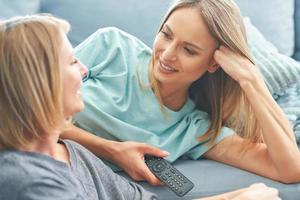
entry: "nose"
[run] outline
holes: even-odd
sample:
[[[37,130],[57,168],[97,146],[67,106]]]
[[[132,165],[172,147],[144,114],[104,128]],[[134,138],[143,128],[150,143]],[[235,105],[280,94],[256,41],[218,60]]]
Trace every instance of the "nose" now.
[[[168,44],[165,48],[162,54],[162,59],[166,61],[176,61],[177,57],[176,52],[176,44],[170,43],[172,44]]]
[[[88,71],[87,67],[79,61],[79,69],[82,77],[85,77],[87,75]]]

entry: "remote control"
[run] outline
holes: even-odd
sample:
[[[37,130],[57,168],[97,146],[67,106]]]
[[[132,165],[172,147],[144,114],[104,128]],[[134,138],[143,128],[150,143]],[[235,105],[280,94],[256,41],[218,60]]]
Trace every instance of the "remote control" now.
[[[183,196],[191,190],[194,186],[194,184],[180,172],[173,166],[167,161],[163,158],[158,157],[149,155],[145,155],[145,162],[146,164],[156,177],[163,182],[177,195],[181,197]]]

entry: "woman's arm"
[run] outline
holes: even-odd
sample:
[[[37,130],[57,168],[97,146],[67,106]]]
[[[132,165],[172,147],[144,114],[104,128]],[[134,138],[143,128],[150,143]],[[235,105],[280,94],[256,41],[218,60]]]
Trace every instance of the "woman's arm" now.
[[[161,150],[157,148],[143,143],[133,142],[121,142],[113,141],[101,138],[71,124],[61,135],[61,138],[66,139],[70,139],[75,141],[79,143],[88,149],[96,155],[112,162],[120,167],[129,174],[131,178],[137,181],[143,180],[147,180],[150,184],[155,185],[161,185],[161,183],[153,174],[146,165],[144,161],[144,155],[149,154],[157,156],[162,157],[169,155],[169,153]]]
[[[280,199],[278,195],[278,190],[274,188],[268,187],[265,185],[261,183],[257,184],[254,184],[246,188],[241,189],[219,195],[198,199],[201,200],[258,200],[256,199],[263,200],[280,200]]]
[[[268,90],[256,66],[252,64],[249,60],[234,53],[225,47],[221,47],[215,54],[215,59],[225,71],[228,74],[238,82],[245,93],[250,103],[254,113],[262,130],[264,143],[253,144],[252,148],[247,150],[245,153],[240,153],[243,148],[244,143],[243,139],[235,136],[230,139],[228,138],[219,143],[206,154],[207,157],[232,165],[239,167],[270,178],[287,183],[300,182],[300,154],[298,149],[293,131],[286,116],[274,100]],[[228,149],[220,156],[222,149]]]

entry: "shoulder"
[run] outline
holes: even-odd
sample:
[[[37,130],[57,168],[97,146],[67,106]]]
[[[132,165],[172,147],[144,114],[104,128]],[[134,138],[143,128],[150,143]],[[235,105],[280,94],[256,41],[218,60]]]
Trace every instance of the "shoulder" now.
[[[90,151],[84,147],[80,144],[76,142],[71,140],[65,139],[66,140],[62,140],[65,144],[69,152],[71,159],[72,165],[76,165],[78,164],[77,162],[87,165],[89,164],[94,165],[92,164],[99,165],[104,165],[104,164],[100,158],[99,158]],[[83,160],[83,163],[82,162]]]
[[[103,37],[110,42],[127,43],[136,47],[145,48],[145,49],[149,49],[149,47],[136,37],[120,29],[115,27],[105,27],[107,28],[102,28],[97,30],[95,34],[99,37]]]
[[[72,191],[66,191],[71,187],[67,187],[68,183],[60,172],[55,170],[59,169],[53,167],[56,165],[52,165],[51,160],[42,155],[28,153],[24,152],[14,151],[6,151],[0,153],[0,199],[41,199],[45,196],[53,193],[53,195],[58,193],[63,194],[63,190],[66,193]],[[58,198],[60,196],[55,196]]]
[[[82,194],[78,193],[78,188],[70,186],[70,185],[65,182],[60,182],[54,179],[44,178],[46,177],[39,177],[41,178],[36,178],[28,181],[26,184],[22,185],[17,192],[17,198],[15,199],[30,200],[41,200],[56,199],[60,199],[63,197],[67,200],[79,200],[84,199]]]
[[[101,28],[88,37],[88,38],[75,48],[75,52],[81,49],[83,49],[83,46],[95,46],[104,50],[108,51],[111,49],[115,49],[116,47],[127,50],[134,49],[150,51],[152,50],[149,47],[136,37],[122,30],[115,27],[108,27],[104,28]]]

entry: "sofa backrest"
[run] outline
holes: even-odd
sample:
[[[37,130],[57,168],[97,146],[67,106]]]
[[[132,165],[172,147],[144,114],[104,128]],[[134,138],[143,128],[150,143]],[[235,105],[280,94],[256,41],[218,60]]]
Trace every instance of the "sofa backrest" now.
[[[115,26],[128,32],[136,36],[142,40],[147,44],[151,46],[158,27],[165,13],[172,1],[170,0],[75,0],[19,0],[0,0],[0,17],[10,17],[14,15],[19,15],[30,14],[38,12],[48,12],[71,21],[72,29],[69,35],[72,43],[76,45],[93,32],[102,27],[109,26]],[[263,34],[270,41],[279,49],[279,52],[289,55],[293,55],[294,49],[300,52],[300,10],[300,0],[235,0],[240,7],[244,16],[249,16],[252,22]],[[294,55],[300,59],[299,52]],[[295,9],[295,16],[294,13],[295,4],[298,9]]]
[[[296,34],[295,41],[295,52],[294,57],[298,60],[300,60],[300,0],[295,0],[295,13],[294,17],[295,21],[295,36]]]
[[[115,26],[128,32],[143,40],[147,44],[151,46],[156,31],[165,12],[172,1],[168,0],[109,0],[111,1],[103,0],[63,0],[46,0],[42,5],[42,11],[53,13],[69,20],[72,24],[72,31],[70,36],[73,43],[77,44],[90,34],[100,27],[111,26]],[[294,0],[235,0],[240,7],[244,16],[249,16],[253,24],[278,48],[280,52],[290,56],[294,50]]]
[[[248,16],[251,20],[252,24],[256,26],[266,38],[278,48],[279,52],[289,56],[293,55],[294,49],[295,40],[294,23],[294,10],[295,0],[235,0],[239,6],[243,15]]]
[[[70,38],[73,44],[77,44],[93,32],[102,27],[110,26],[114,26],[119,28],[136,36],[142,40],[148,45],[152,45],[152,42],[159,24],[171,1],[167,0],[89,0],[47,0],[42,4],[41,11],[53,13],[58,16],[68,19],[72,25],[72,29],[70,34]]]

